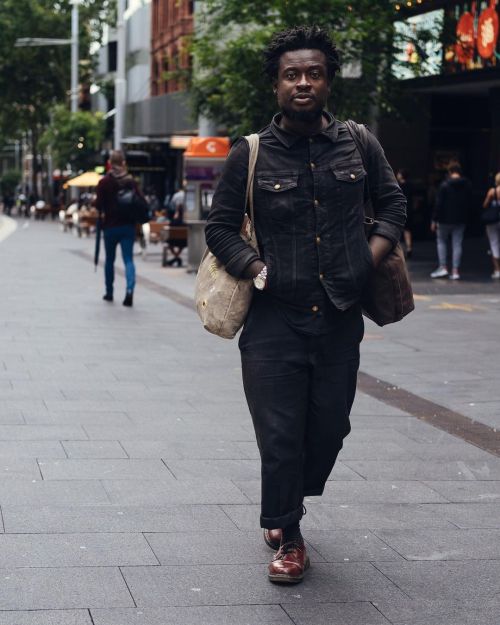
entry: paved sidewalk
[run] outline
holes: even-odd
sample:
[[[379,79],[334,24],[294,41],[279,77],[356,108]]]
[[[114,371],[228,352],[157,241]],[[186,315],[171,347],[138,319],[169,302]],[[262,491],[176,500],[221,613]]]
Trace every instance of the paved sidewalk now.
[[[1,290],[0,351],[0,502],[4,532],[0,536],[0,625],[486,625],[499,625],[500,615],[500,459],[366,395],[358,394],[353,414],[353,428],[323,498],[308,500],[303,529],[310,546],[312,567],[303,585],[287,588],[270,585],[265,574],[270,554],[258,530],[259,466],[252,428],[242,395],[237,345],[206,334],[191,309],[165,296],[161,285],[188,296],[193,277],[159,268],[159,260],[138,261],[138,272],[161,288],[139,286],[133,310],[120,306],[124,280],[118,276],[116,303],[102,303],[102,273],[94,274],[90,260],[73,252],[91,253],[92,242],[59,232],[53,223],[31,223],[0,243]],[[362,369],[446,406],[456,397],[456,410],[491,424],[498,418],[496,384],[499,298],[488,294],[425,298],[407,323],[381,331],[368,323]],[[473,409],[485,399],[490,403],[479,415]]]

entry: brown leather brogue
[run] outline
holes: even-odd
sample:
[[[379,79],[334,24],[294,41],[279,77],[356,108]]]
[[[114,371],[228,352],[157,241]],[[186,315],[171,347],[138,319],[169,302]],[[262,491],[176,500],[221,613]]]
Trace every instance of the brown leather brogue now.
[[[264,538],[265,542],[269,547],[275,551],[279,549],[281,543],[282,533],[282,529],[264,529]]]
[[[309,567],[310,563],[306,551],[304,543],[294,541],[282,544],[268,567],[269,573],[269,578],[272,582],[283,583],[298,583],[303,579],[305,572]]]

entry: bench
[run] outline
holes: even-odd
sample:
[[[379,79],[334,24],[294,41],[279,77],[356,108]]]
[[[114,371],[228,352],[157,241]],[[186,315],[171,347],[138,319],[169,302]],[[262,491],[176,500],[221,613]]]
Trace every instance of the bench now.
[[[143,239],[141,243],[142,251],[142,257],[145,261],[147,257],[148,249],[149,245],[155,245],[161,243],[162,241],[161,235],[163,230],[167,227],[167,223],[165,222],[150,221],[142,225],[142,231]]]
[[[169,225],[161,232],[161,236],[163,245],[162,266],[173,266],[182,267],[182,260],[180,256],[183,250],[187,246],[188,228],[184,225]],[[173,257],[169,259],[169,253]]]

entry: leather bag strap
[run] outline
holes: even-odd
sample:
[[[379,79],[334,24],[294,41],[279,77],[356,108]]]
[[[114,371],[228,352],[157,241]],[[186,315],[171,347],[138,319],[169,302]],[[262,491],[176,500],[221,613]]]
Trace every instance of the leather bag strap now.
[[[254,213],[253,190],[254,185],[255,169],[259,148],[259,135],[255,133],[244,137],[249,145],[249,159],[247,180],[245,204],[245,208],[249,213],[251,224],[250,223],[251,232],[254,233]]]
[[[367,147],[368,143],[367,129],[364,124],[359,124],[352,120],[347,120],[345,123],[348,130],[359,152],[365,169],[367,173],[366,184],[366,193],[368,200],[364,202],[365,220],[365,225],[372,225],[377,222],[372,202],[368,179]]]

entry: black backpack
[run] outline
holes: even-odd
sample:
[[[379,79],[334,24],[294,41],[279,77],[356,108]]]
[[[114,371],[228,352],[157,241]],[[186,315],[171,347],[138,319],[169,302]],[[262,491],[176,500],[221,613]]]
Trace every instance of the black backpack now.
[[[143,224],[149,221],[149,206],[147,202],[135,188],[131,187],[121,187],[117,193],[117,207],[119,212],[125,219],[131,223],[138,223]]]

